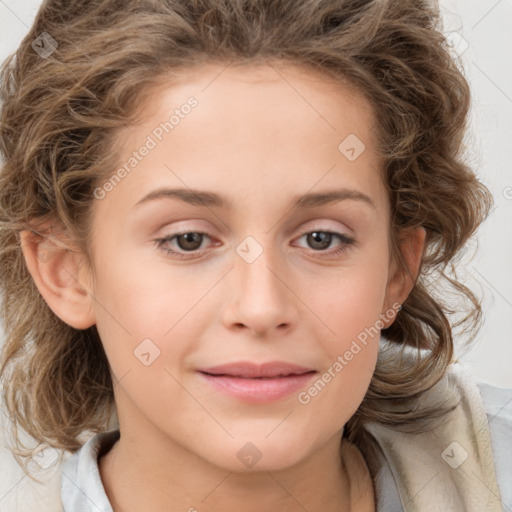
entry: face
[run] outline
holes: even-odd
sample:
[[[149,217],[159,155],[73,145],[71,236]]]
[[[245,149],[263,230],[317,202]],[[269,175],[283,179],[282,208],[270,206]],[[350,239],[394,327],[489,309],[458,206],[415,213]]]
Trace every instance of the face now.
[[[354,91],[301,68],[268,66],[225,69],[211,65],[157,91],[147,105],[145,121],[118,134],[123,147],[119,168],[126,164],[125,170],[96,190],[93,209],[92,256],[94,267],[92,290],[96,324],[116,381],[115,392],[121,430],[134,439],[145,437],[190,452],[218,466],[235,471],[250,470],[249,457],[261,457],[255,468],[265,470],[289,467],[340,438],[344,425],[355,412],[366,393],[375,366],[379,342],[378,329],[383,327],[397,301],[392,284],[395,266],[390,262],[389,229],[390,208],[375,149],[374,121],[369,104]]]

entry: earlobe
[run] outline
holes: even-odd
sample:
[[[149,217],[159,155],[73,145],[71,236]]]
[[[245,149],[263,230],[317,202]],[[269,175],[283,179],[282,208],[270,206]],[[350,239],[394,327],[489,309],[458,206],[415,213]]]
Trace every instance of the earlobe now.
[[[412,290],[416,281],[422,261],[425,246],[426,232],[422,226],[415,228],[402,231],[399,238],[399,247],[403,264],[396,261],[392,262],[386,295],[386,303],[390,309],[392,304],[403,304]],[[389,327],[394,321],[394,317],[387,322],[385,327]]]
[[[86,329],[95,324],[92,297],[87,288],[87,284],[90,280],[84,264],[84,255],[70,247],[62,238],[52,233],[41,235],[29,230],[25,230],[20,233],[21,247],[27,267],[37,288],[48,305],[57,316],[65,323],[77,329]]]

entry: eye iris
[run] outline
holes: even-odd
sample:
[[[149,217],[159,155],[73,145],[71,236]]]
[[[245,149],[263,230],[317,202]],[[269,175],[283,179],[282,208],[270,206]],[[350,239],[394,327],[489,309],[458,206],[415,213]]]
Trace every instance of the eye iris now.
[[[312,232],[307,235],[308,242],[313,248],[322,249],[329,247],[332,238],[332,234],[327,232]],[[319,246],[315,244],[321,244]]]
[[[202,238],[202,233],[186,233],[177,236],[177,241],[180,249],[185,250],[195,250],[199,248],[201,244]]]

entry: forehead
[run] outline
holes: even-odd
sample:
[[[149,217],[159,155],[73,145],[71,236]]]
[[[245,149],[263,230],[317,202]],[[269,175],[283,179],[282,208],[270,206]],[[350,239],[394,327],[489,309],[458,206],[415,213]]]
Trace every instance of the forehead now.
[[[336,132],[340,137],[349,129],[359,132],[368,146],[372,144],[376,125],[372,105],[357,88],[343,77],[335,78],[305,65],[276,61],[264,63],[238,65],[219,63],[212,63],[161,75],[153,85],[141,91],[136,111],[137,124],[119,130],[119,140],[127,145],[133,145],[140,132],[150,132],[156,121],[161,122],[169,119],[169,115],[192,97],[196,98],[200,106],[193,113],[197,121],[208,118],[213,122],[229,121],[234,129],[242,125],[249,128],[263,121],[267,131],[271,132],[276,122],[292,119],[295,123],[302,118],[307,124],[300,125],[301,131]],[[239,123],[234,122],[237,116]]]
[[[239,66],[210,65],[181,72],[172,78],[162,76],[157,87],[146,91],[140,107],[141,116],[137,123],[122,129],[118,135],[120,166],[134,159],[134,152],[150,143],[151,148],[114,192],[114,197],[122,187],[132,195],[129,200],[132,205],[157,186],[190,187],[196,189],[225,190],[227,185],[238,198],[257,196],[257,190],[265,191],[261,197],[276,200],[281,192],[296,196],[309,190],[318,182],[322,189],[338,186],[356,186],[368,195],[372,195],[373,182],[380,181],[380,162],[375,152],[374,116],[370,104],[354,87],[308,69],[289,65],[268,64]],[[191,97],[196,102],[193,108],[189,107]]]

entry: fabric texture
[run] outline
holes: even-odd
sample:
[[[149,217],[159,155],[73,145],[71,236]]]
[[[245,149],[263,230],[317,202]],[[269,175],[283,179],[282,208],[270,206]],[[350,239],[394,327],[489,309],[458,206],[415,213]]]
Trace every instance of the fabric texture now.
[[[415,434],[401,432],[375,424],[366,427],[377,442],[381,450],[379,460],[380,468],[375,477],[377,492],[377,510],[384,512],[423,512],[432,511],[497,512],[512,510],[512,390],[506,390],[483,384],[479,388],[459,364],[454,364],[443,380],[421,398],[423,407],[437,402],[440,397],[457,406],[439,420],[438,425],[426,432]]]

